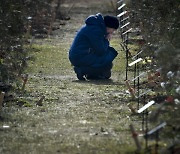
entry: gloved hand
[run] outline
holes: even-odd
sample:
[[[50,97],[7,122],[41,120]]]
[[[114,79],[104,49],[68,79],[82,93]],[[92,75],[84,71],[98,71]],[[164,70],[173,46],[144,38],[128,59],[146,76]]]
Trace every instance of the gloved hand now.
[[[115,57],[119,54],[118,53],[113,47],[109,47],[109,49],[113,54]]]

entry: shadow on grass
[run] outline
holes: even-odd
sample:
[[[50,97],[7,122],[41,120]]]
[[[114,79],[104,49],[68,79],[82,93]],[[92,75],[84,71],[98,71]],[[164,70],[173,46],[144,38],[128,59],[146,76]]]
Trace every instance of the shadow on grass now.
[[[111,79],[102,79],[100,80],[84,80],[86,81],[78,80],[73,80],[72,82],[80,83],[87,84],[92,83],[90,84],[101,85],[118,85],[122,86],[125,84],[121,82],[116,82]]]

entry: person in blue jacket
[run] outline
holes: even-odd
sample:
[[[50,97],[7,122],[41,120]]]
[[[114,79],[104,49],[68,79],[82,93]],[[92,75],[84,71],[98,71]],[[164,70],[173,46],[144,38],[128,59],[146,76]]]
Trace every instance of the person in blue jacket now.
[[[69,59],[72,65],[74,66],[74,70],[77,75],[78,80],[93,79],[109,79],[111,76],[112,63],[115,58],[118,54],[116,50],[108,44],[114,31],[118,29],[119,25],[119,22],[117,18],[109,15],[103,16],[99,13],[98,14],[89,16],[85,21],[85,25],[81,27],[81,28],[76,35],[74,40],[69,51]]]

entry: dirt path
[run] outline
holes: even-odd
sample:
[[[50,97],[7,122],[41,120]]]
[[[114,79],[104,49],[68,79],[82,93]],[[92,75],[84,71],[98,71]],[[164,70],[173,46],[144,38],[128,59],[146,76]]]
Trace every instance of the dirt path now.
[[[77,81],[76,77],[68,60],[68,50],[74,37],[76,30],[80,28],[85,19],[88,15],[100,12],[108,14],[112,14],[111,6],[108,0],[95,1],[97,0],[88,1],[83,0],[82,2],[77,1],[69,14],[72,20],[66,21],[65,26],[61,26],[60,30],[54,31],[52,38],[43,40],[37,40],[33,48],[40,50],[34,53],[37,61],[30,63],[30,77],[25,93],[20,96],[28,101],[21,107],[17,105],[13,106],[8,104],[4,107],[0,123],[1,124],[0,135],[0,153],[11,153],[15,154],[26,153],[69,153],[83,153],[81,154],[90,153],[125,153],[125,151],[130,151],[134,149],[131,145],[132,141],[129,131],[129,124],[131,121],[129,117],[130,113],[126,105],[126,95],[123,83],[124,75],[124,61],[119,42],[118,35],[114,37],[111,43],[120,53],[114,64],[112,80],[108,81],[81,82]],[[43,102],[43,106],[36,106],[36,101],[40,99],[44,94],[45,98]],[[61,8],[67,10],[72,4],[68,2]],[[1,127],[6,125],[10,127],[6,129]]]

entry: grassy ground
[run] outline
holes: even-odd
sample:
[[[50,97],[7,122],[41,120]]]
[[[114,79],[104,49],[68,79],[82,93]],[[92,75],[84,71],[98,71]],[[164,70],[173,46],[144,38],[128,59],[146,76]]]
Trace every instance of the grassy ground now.
[[[103,1],[89,1],[88,6],[86,1],[76,3],[75,7],[71,10],[71,20],[66,22],[66,25],[59,30],[55,31],[53,37],[42,40],[36,40],[32,48],[36,51],[31,54],[35,57],[35,61],[30,62],[28,72],[30,76],[27,84],[25,93],[20,93],[20,97],[27,102],[23,105],[10,105],[10,103],[17,104],[16,102],[9,102],[2,110],[0,124],[0,153],[12,153],[16,154],[27,153],[80,153],[96,153],[100,154],[109,153],[133,153],[135,147],[129,129],[129,125],[132,121],[129,116],[131,114],[127,106],[127,98],[126,89],[124,85],[125,73],[125,62],[124,55],[119,44],[120,40],[117,33],[110,43],[120,53],[114,62],[114,67],[112,73],[112,80],[106,81],[91,81],[81,82],[77,80],[68,59],[68,51],[76,31],[84,21],[85,18],[90,14],[106,10],[110,8],[107,0]],[[37,106],[36,103],[44,95],[43,106]],[[104,1],[105,6],[99,10],[97,4],[101,5]],[[10,127],[6,129],[2,128],[4,124]]]

